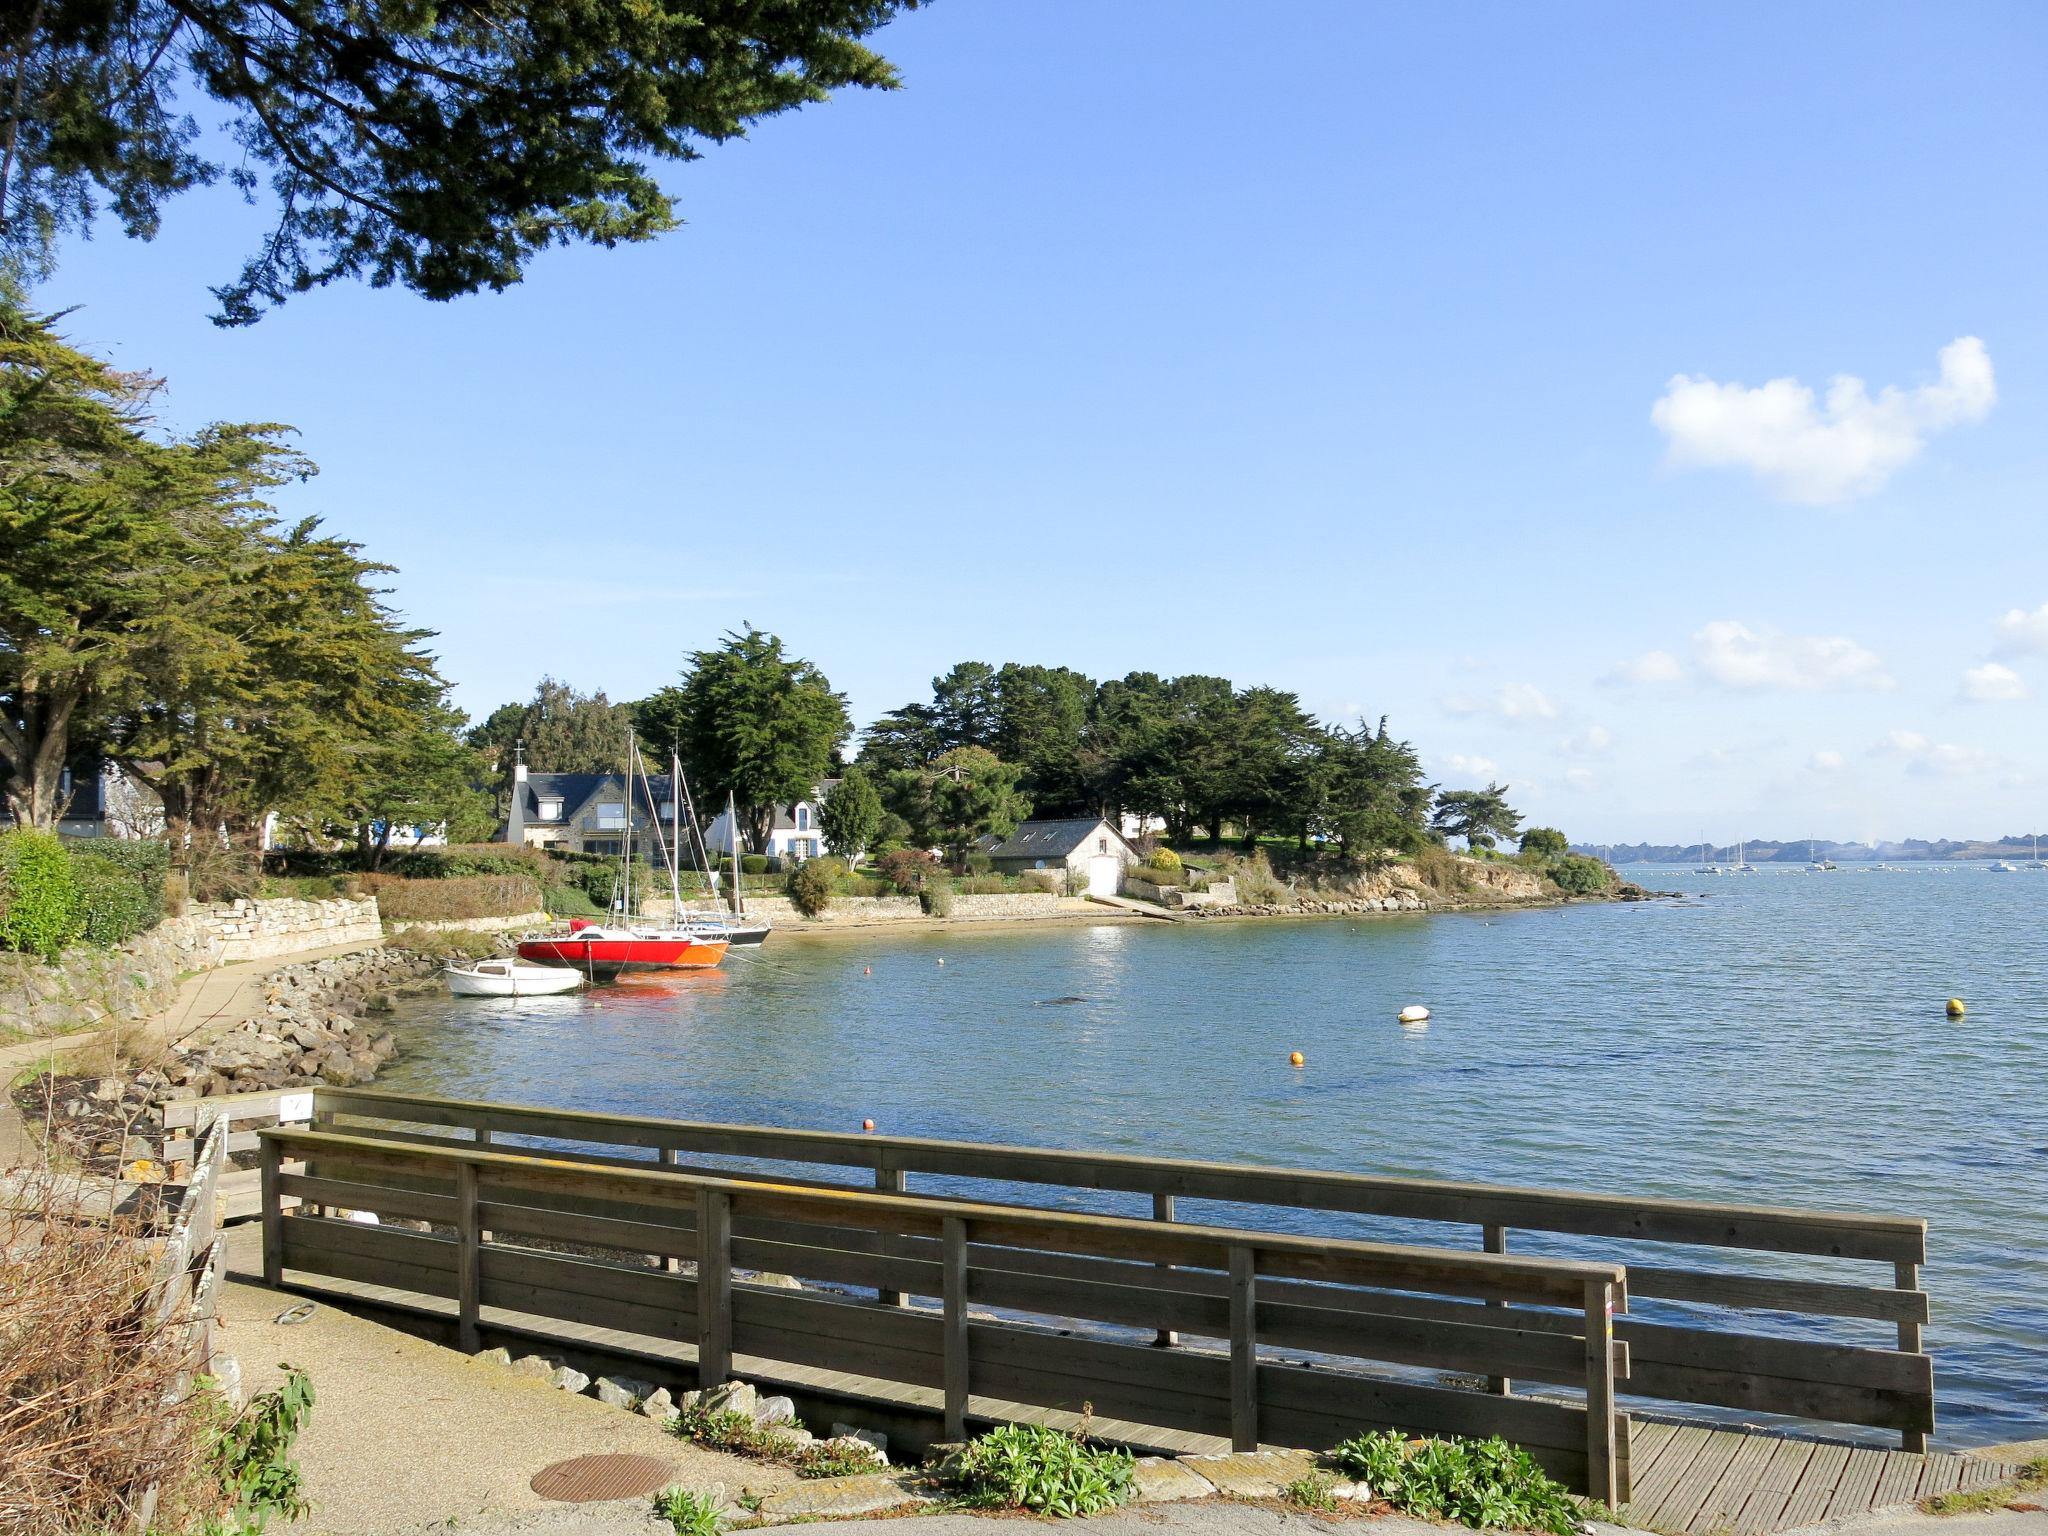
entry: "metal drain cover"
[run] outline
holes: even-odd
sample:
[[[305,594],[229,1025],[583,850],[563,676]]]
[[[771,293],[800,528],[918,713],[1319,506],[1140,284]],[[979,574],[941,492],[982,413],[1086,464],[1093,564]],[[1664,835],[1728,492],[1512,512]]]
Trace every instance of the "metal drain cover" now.
[[[543,1498],[563,1502],[589,1502],[650,1496],[668,1485],[676,1475],[675,1463],[655,1456],[609,1453],[588,1455],[552,1464],[534,1475],[530,1483],[531,1490]]]

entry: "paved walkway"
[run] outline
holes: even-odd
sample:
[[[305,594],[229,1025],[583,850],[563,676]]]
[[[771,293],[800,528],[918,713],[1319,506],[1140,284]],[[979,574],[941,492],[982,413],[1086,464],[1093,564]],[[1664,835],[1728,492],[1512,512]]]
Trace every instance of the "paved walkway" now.
[[[673,1463],[675,1484],[707,1490],[717,1484],[735,1496],[746,1486],[765,1492],[796,1482],[793,1472],[776,1466],[712,1453],[677,1439],[643,1415],[603,1404],[320,1303],[305,1323],[280,1326],[274,1319],[302,1298],[268,1289],[260,1283],[260,1231],[254,1223],[229,1228],[229,1271],[219,1308],[227,1340],[252,1394],[279,1384],[285,1360],[309,1372],[315,1392],[315,1413],[296,1450],[313,1508],[310,1517],[289,1527],[291,1536],[398,1536],[402,1533],[524,1529],[521,1519],[543,1517],[542,1529],[577,1531],[584,1507],[549,1504],[530,1490],[533,1474],[561,1459],[606,1452],[651,1455]],[[621,1530],[668,1532],[643,1500],[605,1509],[628,1520]]]
[[[136,1052],[163,1049],[183,1041],[211,1025],[238,1022],[263,1010],[262,978],[283,967],[378,947],[382,940],[370,940],[263,959],[243,961],[195,973],[184,980],[170,1006],[133,1028],[104,1028],[22,1042],[0,1048],[0,1169],[14,1167],[37,1156],[42,1142],[38,1128],[24,1126],[11,1098],[15,1075],[54,1055],[91,1062],[103,1059],[110,1071],[118,1041],[128,1040]]]

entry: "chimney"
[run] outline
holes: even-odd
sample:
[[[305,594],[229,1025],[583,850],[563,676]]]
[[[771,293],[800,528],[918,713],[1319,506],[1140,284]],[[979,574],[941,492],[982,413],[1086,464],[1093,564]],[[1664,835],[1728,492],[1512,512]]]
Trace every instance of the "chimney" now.
[[[528,771],[523,759],[523,741],[515,741],[515,758],[510,807],[507,820],[505,841],[512,846],[523,846],[526,809]]]

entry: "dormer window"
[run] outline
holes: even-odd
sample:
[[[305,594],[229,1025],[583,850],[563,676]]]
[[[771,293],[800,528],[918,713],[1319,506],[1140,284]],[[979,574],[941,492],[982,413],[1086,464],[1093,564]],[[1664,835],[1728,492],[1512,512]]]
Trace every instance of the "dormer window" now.
[[[538,802],[538,818],[544,821],[556,821],[561,819],[563,812],[563,800],[558,797],[541,797]]]
[[[800,831],[809,829],[809,809],[807,805],[799,804],[795,809],[795,828]]]

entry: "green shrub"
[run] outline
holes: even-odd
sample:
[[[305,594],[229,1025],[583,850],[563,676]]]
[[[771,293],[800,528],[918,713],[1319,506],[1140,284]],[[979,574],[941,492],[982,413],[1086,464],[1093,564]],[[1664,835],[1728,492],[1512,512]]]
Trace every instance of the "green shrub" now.
[[[1579,1507],[1565,1489],[1540,1469],[1528,1453],[1496,1437],[1483,1440],[1427,1439],[1411,1444],[1392,1430],[1357,1437],[1336,1447],[1331,1456],[1346,1475],[1369,1485],[1374,1495],[1391,1503],[1399,1511],[1429,1520],[1454,1520],[1474,1528],[1504,1527],[1551,1532],[1555,1536],[1572,1536],[1580,1519]]]
[[[581,888],[574,886],[560,886],[547,889],[544,894],[544,908],[549,915],[594,917],[603,915],[603,910],[593,903]]]
[[[1614,878],[1612,870],[1600,860],[1580,855],[1568,855],[1558,860],[1548,871],[1550,878],[1565,893],[1573,895],[1591,895],[1607,890]]]
[[[363,877],[351,874],[267,876],[262,879],[255,894],[260,899],[294,899],[312,901],[330,899],[342,896],[357,897],[364,893]]]
[[[226,1519],[211,1527],[223,1536],[249,1536],[262,1532],[271,1515],[281,1515],[290,1522],[309,1512],[300,1468],[290,1454],[300,1431],[310,1419],[314,1400],[313,1385],[304,1371],[286,1364],[284,1386],[255,1396],[224,1428],[214,1450],[214,1470],[229,1510]]]
[[[541,848],[498,844],[467,844],[406,851],[387,856],[380,871],[418,879],[466,878],[480,875],[525,876],[546,884],[549,873],[549,857]]]
[[[953,889],[951,883],[942,878],[930,878],[919,892],[921,906],[927,915],[938,917],[950,916],[953,903]]]
[[[741,856],[741,869],[744,874],[764,874],[774,871],[775,861],[770,856],[759,854],[746,854]]]
[[[80,932],[79,904],[71,860],[61,840],[49,833],[17,828],[0,834],[0,947],[54,959]]]
[[[1062,871],[1055,869],[1034,869],[1020,873],[1019,883],[1027,891],[1059,895],[1065,883],[1062,877]]]
[[[1129,1452],[1094,1447],[1059,1430],[1037,1425],[1005,1425],[974,1440],[951,1463],[947,1475],[966,1503],[987,1507],[1019,1508],[1062,1517],[1087,1516],[1117,1507],[1135,1492],[1135,1461]]]
[[[801,1478],[813,1480],[869,1473],[884,1469],[885,1464],[876,1450],[865,1442],[856,1440],[816,1443],[795,1451],[788,1458]]]
[[[820,857],[802,861],[791,870],[786,883],[786,892],[799,912],[810,917],[821,915],[829,906],[845,868],[841,861],[830,857]]]
[[[964,859],[965,872],[971,875],[988,875],[993,869],[993,859],[988,853],[977,850],[966,853]]]
[[[1184,869],[1182,858],[1171,848],[1161,846],[1154,850],[1146,862],[1153,868],[1177,875]]]
[[[80,851],[72,856],[71,864],[76,900],[75,912],[81,938],[89,944],[112,947],[156,925],[163,917],[161,876],[146,887],[131,871],[92,852]]]
[[[1564,833],[1558,829],[1546,827],[1532,827],[1523,831],[1519,840],[1519,849],[1521,853],[1544,858],[1561,858],[1569,852],[1569,843]]]
[[[655,1515],[669,1522],[677,1536],[717,1536],[721,1526],[718,1503],[710,1496],[678,1487],[664,1490],[654,1501]]]

